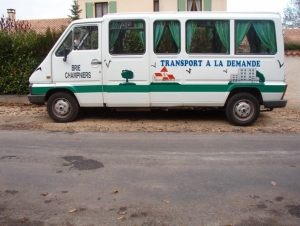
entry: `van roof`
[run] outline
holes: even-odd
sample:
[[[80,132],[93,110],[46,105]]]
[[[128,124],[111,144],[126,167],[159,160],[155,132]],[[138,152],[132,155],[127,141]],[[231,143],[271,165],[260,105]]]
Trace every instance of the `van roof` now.
[[[168,18],[169,19],[173,17],[175,19],[185,18],[204,19],[253,19],[251,20],[260,19],[281,19],[281,16],[279,12],[239,12],[217,11],[210,11],[192,12],[182,11],[178,12],[176,11],[174,12],[135,12],[117,13],[113,13],[107,14],[100,18],[95,18],[81,19],[71,22],[77,24],[75,23],[91,22],[89,23],[98,22],[102,22],[106,20],[117,19],[124,19],[129,18],[127,19],[149,18],[160,18],[164,19]]]

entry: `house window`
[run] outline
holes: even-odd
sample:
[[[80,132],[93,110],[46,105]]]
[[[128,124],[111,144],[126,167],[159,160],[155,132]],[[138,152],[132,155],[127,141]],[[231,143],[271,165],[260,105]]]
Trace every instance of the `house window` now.
[[[109,24],[109,50],[110,54],[141,54],[145,53],[145,22],[142,20],[126,20],[118,21],[112,20]]]
[[[154,12],[159,12],[159,0],[154,0]]]
[[[229,20],[189,20],[186,24],[186,53],[219,53],[228,54],[230,49],[230,37]]]
[[[236,51],[235,49],[236,54],[263,54],[272,55],[276,54],[277,50],[276,41],[275,27],[274,22],[270,21],[255,20],[253,21],[235,21],[235,45]]]
[[[156,53],[169,54],[176,54],[180,52],[180,21],[171,20],[169,21],[155,21],[154,26],[154,52]]]
[[[188,0],[187,3],[187,11],[202,11],[202,0]]]
[[[101,17],[102,17],[106,14],[108,14],[108,2],[103,2],[101,3],[95,3],[95,16],[96,18]]]

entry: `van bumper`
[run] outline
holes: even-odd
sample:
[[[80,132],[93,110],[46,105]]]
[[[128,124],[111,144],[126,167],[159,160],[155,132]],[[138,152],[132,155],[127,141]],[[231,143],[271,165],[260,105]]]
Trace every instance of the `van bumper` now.
[[[45,95],[33,95],[29,94],[28,96],[28,100],[33,104],[40,105],[44,105],[45,103]]]
[[[283,99],[282,100],[270,101],[264,101],[263,104],[265,108],[282,108],[286,106],[287,104],[287,100]]]

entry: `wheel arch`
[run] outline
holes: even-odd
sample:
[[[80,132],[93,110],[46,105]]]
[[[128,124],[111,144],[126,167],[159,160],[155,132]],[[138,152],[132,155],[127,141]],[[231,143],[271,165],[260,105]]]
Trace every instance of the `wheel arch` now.
[[[79,104],[78,100],[75,94],[70,89],[64,88],[56,88],[49,90],[46,94],[45,99],[46,103],[48,101],[49,97],[55,93],[60,92],[64,92],[69,94],[73,96],[76,100],[78,104]]]
[[[258,88],[244,87],[239,87],[241,88],[236,88],[232,89],[228,97],[227,98],[225,106],[226,106],[231,97],[239,93],[248,93],[254,96],[258,101],[261,106],[263,104],[263,100],[260,90]]]

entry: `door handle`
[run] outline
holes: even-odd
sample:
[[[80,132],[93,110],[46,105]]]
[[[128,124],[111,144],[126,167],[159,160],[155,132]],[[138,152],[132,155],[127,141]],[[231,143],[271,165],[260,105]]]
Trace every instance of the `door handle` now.
[[[91,64],[93,67],[97,67],[101,64],[103,63],[97,59],[93,59],[91,62]]]

